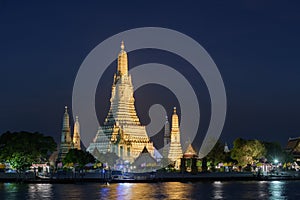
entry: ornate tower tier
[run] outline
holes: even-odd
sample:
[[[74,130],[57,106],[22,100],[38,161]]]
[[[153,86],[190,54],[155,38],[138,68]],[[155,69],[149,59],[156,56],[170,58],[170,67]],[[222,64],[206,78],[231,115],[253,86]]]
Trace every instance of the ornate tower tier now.
[[[103,126],[99,127],[98,131],[93,141],[86,150],[92,153],[96,147],[100,153],[112,152],[116,153],[119,157],[125,161],[133,162],[135,158],[139,156],[140,152],[146,147],[151,154],[154,155],[154,149],[153,144],[148,137],[145,126],[142,126],[137,115],[134,104],[135,100],[133,95],[134,91],[130,75],[128,73],[128,63],[127,54],[125,50],[124,41],[121,45],[121,50],[118,56],[118,61],[117,72],[114,77],[110,102],[111,103],[109,111]]]
[[[128,63],[127,54],[125,50],[124,50],[125,48],[124,43],[122,40],[121,46],[121,50],[118,56],[118,62],[117,75],[121,76],[128,73]]]

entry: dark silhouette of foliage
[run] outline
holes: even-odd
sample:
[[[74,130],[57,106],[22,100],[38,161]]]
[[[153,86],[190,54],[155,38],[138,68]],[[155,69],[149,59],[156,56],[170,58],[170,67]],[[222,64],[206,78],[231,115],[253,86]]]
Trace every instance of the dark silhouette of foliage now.
[[[221,162],[225,162],[226,160],[226,153],[224,151],[224,147],[225,145],[219,141],[217,141],[217,142],[213,148],[208,154],[206,157],[207,157],[207,161],[210,161],[212,166],[214,166]]]
[[[266,155],[266,149],[263,143],[257,140],[246,140],[239,138],[234,141],[234,146],[232,150],[231,151],[231,156],[232,158],[237,160],[239,165],[243,166],[243,167],[248,165],[246,164],[252,164],[260,159]]]
[[[68,164],[73,163],[75,165],[77,164],[79,168],[83,168],[86,164],[90,163],[94,163],[95,161],[95,157],[94,159],[93,155],[88,152],[82,150],[74,149],[70,149],[66,156],[63,160],[64,165],[65,164]]]
[[[264,145],[266,149],[266,157],[267,161],[272,163],[273,162],[276,160],[280,161],[278,162],[285,163],[292,162],[293,160],[292,156],[282,149],[281,145],[275,142],[263,142]]]
[[[36,132],[34,133],[22,131],[20,132],[16,132],[12,133],[8,132],[5,133],[0,136],[0,162],[8,162],[16,169],[21,171],[27,168],[33,163],[47,162],[47,158],[48,159],[52,152],[56,150],[56,144],[53,138],[49,136],[44,136],[43,134]]]
[[[205,156],[202,160],[202,164],[201,169],[202,167],[202,172],[206,172],[208,168],[207,165],[207,159]]]

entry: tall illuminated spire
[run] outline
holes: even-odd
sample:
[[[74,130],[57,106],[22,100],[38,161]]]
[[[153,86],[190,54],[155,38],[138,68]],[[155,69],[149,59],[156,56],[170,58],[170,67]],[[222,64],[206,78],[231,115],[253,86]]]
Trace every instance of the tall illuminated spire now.
[[[69,118],[68,109],[66,105],[65,107],[65,111],[63,119],[63,124],[61,137],[61,141],[62,143],[65,142],[71,142],[71,136],[70,129]]]
[[[147,134],[146,129],[140,122],[135,107],[134,90],[130,74],[128,72],[128,61],[124,43],[122,41],[120,53],[118,55],[118,63],[117,69],[112,86],[110,102],[110,108],[103,124],[99,129],[93,141],[86,150],[93,154],[95,148],[101,153],[113,152],[122,159],[131,163],[139,156],[145,146],[150,153],[154,156],[154,146]]]
[[[125,50],[124,51],[125,47],[123,40],[121,43],[121,50],[118,56],[118,60],[117,75],[121,76],[128,73],[128,63],[127,54]]]
[[[176,107],[174,107],[172,118],[171,137],[169,155],[168,153],[168,158],[173,162],[175,162],[175,168],[179,168],[180,164],[180,159],[183,155],[182,149],[180,141],[180,132],[178,116],[176,112]]]
[[[74,125],[74,129],[73,142],[74,148],[78,149],[79,150],[81,149],[80,142],[80,127],[78,119],[78,116],[76,116],[76,119]]]
[[[172,123],[172,132],[174,132],[175,130],[176,133],[179,132],[179,127],[178,116],[176,112],[176,107],[173,108]],[[179,137],[179,141],[180,143],[180,139]]]
[[[70,129],[69,117],[68,110],[67,106],[65,106],[65,110],[63,118],[63,123],[61,137],[61,142],[58,157],[58,161],[60,161],[61,162],[65,157],[72,145],[72,141]]]

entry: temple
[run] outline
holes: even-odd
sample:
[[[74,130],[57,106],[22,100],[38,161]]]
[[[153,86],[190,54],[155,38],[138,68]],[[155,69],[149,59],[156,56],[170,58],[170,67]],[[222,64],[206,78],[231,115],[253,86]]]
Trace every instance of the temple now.
[[[229,153],[230,151],[228,146],[226,142],[224,146],[224,151],[225,153]]]
[[[146,132],[145,126],[141,125],[140,121],[137,115],[134,104],[135,100],[133,94],[134,92],[130,74],[128,72],[128,63],[127,54],[125,50],[124,41],[121,45],[121,50],[118,55],[117,71],[114,77],[112,87],[110,103],[111,103],[109,111],[103,125],[99,128],[93,141],[86,150],[91,153],[95,152],[95,148],[100,153],[106,154],[108,152],[114,153],[121,159],[132,164],[137,157],[138,157],[145,147],[149,151],[150,155],[154,156],[154,147]]]
[[[76,117],[76,120],[74,126],[74,135],[72,140],[71,134],[71,130],[70,126],[68,110],[67,106],[65,106],[65,110],[63,118],[63,124],[61,136],[61,143],[59,148],[58,159],[56,159],[60,162],[64,159],[66,155],[69,151],[72,148],[81,149],[80,144],[80,131],[78,117]]]
[[[170,135],[171,137],[169,150],[168,157],[169,160],[174,163],[175,170],[180,168],[180,159],[182,158],[183,154],[181,145],[180,140],[180,132],[179,125],[178,116],[176,112],[176,107],[174,107],[174,109],[172,117],[172,122],[171,133]]]
[[[289,153],[291,155],[292,155],[294,161],[298,161],[299,163],[300,159],[300,137],[295,137],[297,138],[289,138],[287,144],[286,148],[285,146],[285,151]]]
[[[80,127],[78,119],[78,116],[76,116],[76,118],[74,126],[73,142],[73,147],[79,150],[81,150],[80,139]]]
[[[166,120],[164,126],[164,142],[163,153],[162,151],[163,158],[168,158],[169,149],[170,143],[170,127],[167,115],[166,118]]]

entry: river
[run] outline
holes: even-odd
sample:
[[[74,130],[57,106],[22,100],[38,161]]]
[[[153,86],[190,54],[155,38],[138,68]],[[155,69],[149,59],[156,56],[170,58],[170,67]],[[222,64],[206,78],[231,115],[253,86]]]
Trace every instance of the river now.
[[[60,184],[32,184],[10,183],[0,183],[0,199],[83,199],[135,199],[140,200],[145,199],[149,200],[154,199],[234,199],[272,199],[276,200],[283,199],[300,199],[300,181],[234,181],[222,182],[216,181],[214,182],[206,182],[188,183],[174,182],[152,183],[118,183],[107,185],[99,183]]]

